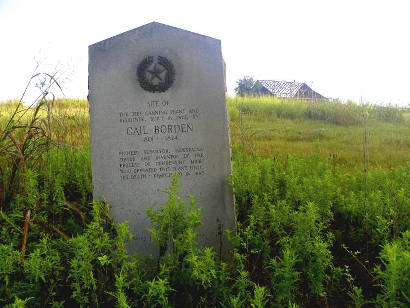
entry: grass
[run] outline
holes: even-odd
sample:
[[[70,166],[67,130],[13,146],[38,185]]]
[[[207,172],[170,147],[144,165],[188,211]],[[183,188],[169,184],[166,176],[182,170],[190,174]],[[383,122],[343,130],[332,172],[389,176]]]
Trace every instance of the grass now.
[[[67,144],[74,147],[89,147],[89,121],[88,104],[87,100],[81,99],[73,99],[58,99],[54,101],[52,108],[55,121],[51,121],[52,125],[51,130],[54,134],[53,139],[60,143]],[[5,126],[12,113],[13,113],[18,104],[18,100],[12,100],[0,104],[0,128]],[[24,118],[29,118],[32,114],[32,110],[25,113]],[[21,106],[19,110],[22,112],[28,107]],[[46,110],[42,111],[43,116],[46,116]]]
[[[362,169],[363,155],[363,109],[366,114],[366,127],[368,134],[368,140],[367,149],[369,157],[369,163],[370,167],[391,168],[405,164],[410,158],[410,119],[408,110],[392,107],[368,106],[362,107],[353,103],[346,104],[325,102],[314,103],[292,100],[281,100],[267,97],[238,99],[228,98],[228,106],[230,117],[231,138],[233,144],[242,144],[248,152],[258,154],[264,157],[274,157],[285,158],[289,153],[301,156],[307,156],[317,151],[323,159],[329,159],[351,170]]]
[[[232,98],[228,97],[227,101],[230,119],[231,138],[233,146],[243,146],[247,152],[260,155],[264,157],[274,157],[285,159],[288,154],[294,154],[300,156],[307,156],[317,152],[321,158],[329,159],[351,171],[361,169],[363,164],[363,109],[367,114],[366,126],[369,135],[367,148],[370,167],[385,168],[391,168],[405,164],[410,158],[410,109],[367,105],[363,107],[351,102],[347,104],[326,102],[306,103],[302,101],[264,97]],[[83,99],[58,99],[54,102],[53,113],[59,121],[54,121],[52,129],[58,142],[68,144],[75,147],[89,147],[89,126],[88,103]],[[9,116],[14,110],[18,102],[16,100],[0,103],[0,124],[3,128]]]
[[[227,264],[218,262],[212,249],[196,249],[195,228],[199,222],[199,210],[186,207],[176,194],[177,178],[171,183],[169,201],[157,212],[150,211],[149,215],[159,246],[174,245],[168,254],[160,255],[158,259],[135,259],[128,254],[123,243],[129,234],[126,224],[114,224],[109,215],[108,205],[92,199],[88,104],[84,99],[60,99],[53,102],[52,113],[47,113],[50,102],[43,99],[37,109],[20,106],[16,100],[0,104],[0,127],[3,131],[0,149],[0,306],[11,307],[86,307],[90,306],[147,307],[159,306],[204,307],[364,307],[407,307],[409,303],[410,258],[409,254],[410,224],[409,190],[410,109],[324,102],[310,103],[266,97],[239,99],[227,98],[234,152],[232,183],[236,201],[237,231],[231,234],[233,257]],[[370,169],[363,171],[363,149],[370,155]],[[368,134],[368,142],[363,146],[364,126]],[[12,114],[14,121],[7,125]]]

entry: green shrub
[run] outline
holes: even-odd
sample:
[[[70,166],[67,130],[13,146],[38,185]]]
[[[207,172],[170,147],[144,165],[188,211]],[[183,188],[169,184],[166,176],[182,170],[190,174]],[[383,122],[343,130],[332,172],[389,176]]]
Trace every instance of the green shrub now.
[[[235,148],[231,183],[235,192],[237,220],[236,230],[228,232],[232,247],[232,258],[222,263],[212,248],[200,246],[197,242],[197,229],[201,223],[201,211],[193,197],[183,199],[179,194],[178,178],[174,176],[166,192],[168,199],[162,207],[148,209],[152,239],[157,250],[156,258],[127,253],[126,242],[132,240],[126,223],[113,223],[107,203],[92,200],[91,167],[88,145],[88,133],[74,127],[88,128],[88,118],[81,114],[87,107],[87,101],[61,100],[54,105],[68,126],[63,126],[56,120],[45,125],[40,111],[34,118],[42,128],[35,139],[28,138],[27,131],[18,126],[33,118],[33,109],[26,110],[21,122],[0,120],[2,127],[8,127],[8,134],[1,133],[0,145],[0,307],[9,307],[290,307],[356,306],[405,307],[409,305],[409,248],[410,207],[409,185],[410,165],[387,169],[370,168],[364,172],[347,173],[330,159],[319,158],[318,152],[304,157],[286,155],[281,159],[250,156]],[[267,119],[307,119],[342,125],[361,125],[363,111],[372,120],[399,122],[401,113],[393,108],[322,102],[310,103],[266,97],[227,101],[233,117],[241,118],[244,113]],[[25,252],[21,246],[26,210],[31,212]],[[12,137],[16,140],[28,140],[23,165]],[[78,148],[64,144],[69,138],[85,139]],[[13,114],[19,103],[9,103],[0,113]],[[49,101],[42,101],[43,106],[51,105]]]
[[[385,244],[380,254],[382,265],[376,266],[376,273],[381,282],[382,293],[377,296],[377,302],[380,307],[410,307],[410,231],[404,232],[402,237],[394,240],[390,243]]]

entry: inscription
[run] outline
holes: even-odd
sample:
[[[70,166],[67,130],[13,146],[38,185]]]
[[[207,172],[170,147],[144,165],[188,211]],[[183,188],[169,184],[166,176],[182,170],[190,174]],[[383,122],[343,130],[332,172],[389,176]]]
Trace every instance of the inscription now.
[[[192,134],[195,130],[195,122],[200,119],[200,113],[199,108],[192,108],[170,107],[169,100],[152,100],[147,102],[145,106],[148,109],[142,110],[123,111],[119,112],[119,122],[125,125],[124,130],[126,135],[136,137],[142,137],[142,141],[148,143],[156,141],[175,141],[180,139],[183,134]]]
[[[205,159],[203,148],[199,147],[183,147],[172,149],[164,148],[141,150],[131,150],[119,151],[119,159],[118,161],[121,180],[142,180],[150,178],[156,179],[169,178],[175,173],[182,177],[193,176],[203,176],[205,173],[204,163]]]
[[[155,125],[154,128],[154,134],[158,134],[160,133],[164,134],[169,133],[174,133],[176,134],[181,132],[182,133],[192,132],[193,130],[193,124],[191,123],[186,123],[182,124],[173,124],[164,125],[166,124],[160,125]]]
[[[119,175],[122,181],[133,180],[139,180],[169,178],[172,174],[177,173],[182,177],[201,176],[205,175],[205,155],[202,146],[186,144],[183,146],[179,143],[184,141],[184,136],[191,134],[195,132],[195,126],[200,117],[200,111],[199,107],[186,108],[174,106],[167,100],[159,99],[149,101],[145,104],[136,104],[142,109],[123,111],[119,112],[119,122],[123,124],[124,134],[132,138],[139,138],[138,143],[138,149],[133,149],[119,150],[118,158]]]

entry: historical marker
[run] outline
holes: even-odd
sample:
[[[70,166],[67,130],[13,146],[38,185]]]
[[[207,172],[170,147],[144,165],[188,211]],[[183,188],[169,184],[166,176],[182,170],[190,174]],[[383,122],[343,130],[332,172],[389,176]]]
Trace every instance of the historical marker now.
[[[144,254],[153,252],[148,230],[150,224],[146,214],[147,207],[152,206],[158,207],[166,201],[167,195],[162,192],[169,185],[173,173],[179,173],[183,198],[192,193],[201,207],[203,224],[199,231],[198,240],[202,246],[213,246],[218,254],[221,248],[223,254],[227,253],[223,231],[228,228],[233,230],[235,218],[231,191],[226,182],[231,169],[227,114],[225,96],[224,64],[219,40],[154,22],[89,46],[89,92],[92,162],[94,198],[103,198],[109,202],[116,222],[127,221],[135,237],[130,246],[131,250]]]

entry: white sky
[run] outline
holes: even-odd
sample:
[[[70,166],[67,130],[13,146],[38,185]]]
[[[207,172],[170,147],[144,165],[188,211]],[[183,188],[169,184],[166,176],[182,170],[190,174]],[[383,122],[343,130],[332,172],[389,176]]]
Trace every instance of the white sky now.
[[[233,94],[237,79],[249,74],[256,79],[267,79],[305,82],[324,96],[360,101],[360,97],[374,103],[410,105],[410,0],[379,1],[375,0],[317,0],[225,1],[221,0],[185,1],[138,0],[130,1],[113,0],[109,1],[63,0],[0,0],[0,101],[20,96],[38,60],[41,64],[40,70],[52,73],[57,69],[61,70],[65,96],[86,98],[87,92],[87,79],[88,45],[150,22],[156,21],[217,38],[222,40],[223,53],[227,66],[227,79],[228,93]]]

